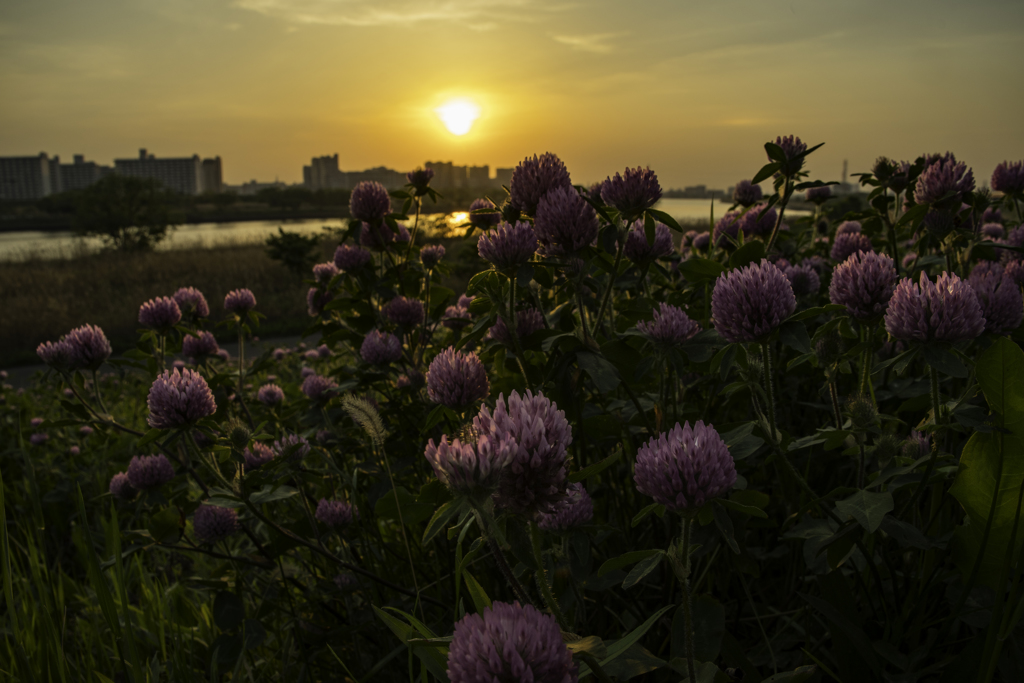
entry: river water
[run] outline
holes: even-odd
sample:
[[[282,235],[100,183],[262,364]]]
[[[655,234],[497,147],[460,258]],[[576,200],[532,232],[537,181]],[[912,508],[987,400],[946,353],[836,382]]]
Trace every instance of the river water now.
[[[326,227],[343,228],[343,219],[304,219],[293,221],[249,221],[229,223],[206,223],[182,225],[171,231],[166,239],[157,246],[158,250],[197,248],[241,244],[262,243],[269,235],[276,234],[279,227],[286,231],[310,234],[321,232]],[[70,232],[19,231],[15,232],[0,232],[0,261],[19,261],[31,258],[72,258],[100,250],[103,243],[97,238],[82,238]],[[689,221],[710,218],[712,200],[682,199],[662,199],[656,207],[677,219]],[[425,224],[444,218],[449,228],[453,229],[466,220],[466,213],[455,213],[444,217],[439,214],[426,216]],[[717,200],[714,204],[714,214],[716,219],[724,213],[729,205]]]

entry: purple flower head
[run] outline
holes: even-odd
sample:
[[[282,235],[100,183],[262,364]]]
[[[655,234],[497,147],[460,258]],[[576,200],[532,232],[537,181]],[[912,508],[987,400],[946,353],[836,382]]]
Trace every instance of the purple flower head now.
[[[862,232],[862,224],[858,221],[845,221],[838,226],[836,230],[836,235],[845,234],[858,234]]]
[[[112,353],[111,346],[100,327],[92,325],[85,325],[70,331],[63,340],[68,344],[70,356],[69,364],[72,369],[97,370]]]
[[[318,353],[315,349],[311,349],[306,351],[304,355],[304,359],[311,361],[316,361],[320,359],[320,355]]]
[[[313,272],[314,278],[319,284],[326,285],[339,273],[339,270],[335,263],[329,262],[313,265]]]
[[[384,251],[390,248],[390,244],[395,241],[396,237],[394,232],[385,222],[378,225],[374,225],[367,223],[362,223],[360,231],[360,244],[374,251]]]
[[[777,211],[773,208],[766,210],[767,204],[759,204],[752,207],[737,221],[740,229],[744,234],[746,238],[769,235],[773,229],[777,218]]]
[[[303,366],[300,370],[300,376],[303,380],[317,373],[313,368],[307,366]]]
[[[1011,162],[1005,161],[996,166],[991,178],[991,186],[992,190],[1009,194],[1019,194],[1024,192],[1024,161]]]
[[[311,287],[307,293],[307,312],[310,317],[314,317],[322,314],[326,305],[334,300],[334,293],[322,290],[317,287]]]
[[[321,497],[315,515],[317,520],[328,526],[339,528],[348,526],[358,519],[359,516],[357,508],[345,501],[339,500],[329,500]]]
[[[542,255],[547,256],[561,256],[574,254],[594,242],[598,233],[598,221],[596,212],[572,186],[555,188],[543,196],[537,207],[534,227]]]
[[[602,198],[606,204],[615,208],[627,223],[636,220],[648,209],[652,208],[662,196],[661,188],[656,175],[650,168],[638,168],[627,168],[622,176],[617,172],[614,177],[607,178],[602,188]]]
[[[761,200],[763,193],[760,185],[756,185],[747,180],[741,180],[735,187],[733,193],[733,202],[744,207],[749,207]]]
[[[272,447],[277,456],[286,456],[293,460],[300,460],[310,453],[311,447],[308,441],[304,438],[294,434],[289,434],[273,442]]]
[[[543,316],[536,308],[526,308],[518,311],[516,315],[516,335],[521,340],[538,330],[546,328]],[[498,316],[496,322],[490,329],[486,338],[494,339],[510,348],[514,347],[514,342],[506,323],[502,317]]]
[[[373,330],[365,337],[360,349],[360,355],[363,360],[371,365],[380,366],[389,364],[398,360],[402,357],[402,348],[401,343],[395,335],[377,330]]]
[[[1020,325],[1024,316],[1024,299],[1022,299],[1021,289],[1005,271],[1002,265],[983,261],[974,267],[968,280],[980,303],[985,322],[985,331],[991,334],[1000,335],[1007,334],[1017,329]]]
[[[334,355],[330,348],[326,344],[322,344],[317,347],[316,351],[320,359],[326,359]]]
[[[412,186],[417,196],[421,196],[426,193],[427,188],[434,175],[434,170],[428,167],[426,168],[419,168],[406,174],[408,184]]]
[[[1000,209],[993,207],[987,207],[984,211],[981,218],[981,223],[995,223],[1002,224],[1002,214]]]
[[[29,440],[31,444],[37,446],[45,444],[49,439],[48,433],[41,432],[37,432],[30,435]]]
[[[446,251],[444,245],[426,245],[420,251],[420,258],[421,262],[425,268],[429,269],[433,268],[441,261],[444,256]]]
[[[459,298],[456,305],[460,307],[468,309],[470,305],[475,297],[474,296],[470,296],[464,293]]]
[[[948,194],[953,192],[953,198],[948,202],[954,206],[958,206],[962,203],[963,195],[974,190],[975,184],[972,171],[962,162],[957,162],[952,156],[946,160],[937,160],[927,166],[918,178],[914,191],[914,201],[919,204],[936,204]]]
[[[736,211],[731,211],[724,214],[716,223],[713,232],[712,239],[716,247],[725,248],[733,248],[738,240],[740,226],[739,223],[741,216],[740,212]]]
[[[333,258],[335,266],[340,270],[348,272],[356,270],[366,265],[371,260],[371,253],[364,249],[347,245],[340,245],[336,250]]]
[[[980,231],[984,237],[990,240],[1001,240],[1005,235],[1005,229],[1001,223],[986,223],[981,226]]]
[[[381,183],[374,181],[361,181],[352,192],[350,200],[350,213],[355,219],[369,223],[380,223],[391,211],[391,198],[387,190]]]
[[[787,266],[783,272],[789,281],[792,287],[795,296],[800,297],[816,294],[820,288],[820,277],[815,269],[810,264],[800,264]]]
[[[39,358],[48,366],[58,369],[65,369],[71,366],[71,346],[63,339],[56,342],[49,341],[42,343],[37,347],[36,352]]]
[[[657,344],[666,348],[681,344],[695,335],[700,331],[700,324],[690,319],[682,309],[663,302],[653,313],[653,318],[651,322],[641,321],[637,323],[637,329]]]
[[[529,681],[533,683],[576,683],[578,675],[571,653],[563,642],[560,629],[554,617],[539,611],[531,605],[521,606],[518,602],[511,604],[496,601],[480,613],[467,614],[456,624],[449,650],[447,675],[452,683],[500,683],[508,681]]]
[[[237,532],[239,528],[237,514],[234,509],[203,504],[195,511],[193,520],[196,539],[201,543],[212,544],[225,539]]]
[[[159,297],[146,302],[140,307],[138,319],[143,326],[165,333],[181,320],[182,314],[177,302],[172,297]]]
[[[150,427],[161,429],[174,429],[190,425],[205,417],[213,415],[216,411],[216,404],[212,393],[204,378],[195,371],[187,369],[182,371],[166,371],[155,379],[148,394],[148,405],[150,413],[148,423]]]
[[[730,343],[762,341],[795,311],[796,300],[788,278],[773,264],[763,259],[758,263],[752,263],[745,267],[720,275],[716,281],[712,296],[712,320],[719,334]]]
[[[530,260],[537,249],[537,237],[532,226],[526,222],[517,222],[513,225],[508,223],[502,222],[495,228],[482,235],[478,241],[478,249],[479,255],[500,270],[515,269]]]
[[[407,330],[422,324],[424,320],[424,306],[422,302],[402,296],[397,296],[389,301],[381,311],[386,319],[402,328]]]
[[[448,306],[445,311],[444,316],[442,320],[442,324],[449,329],[456,330],[462,329],[471,323],[472,317],[468,309],[460,306]]]
[[[806,190],[805,197],[806,201],[807,201],[820,205],[832,198],[831,186],[822,186],[820,187],[813,187]]]
[[[980,302],[974,291],[968,283],[960,280],[955,274],[943,273],[932,283],[926,273],[921,271],[919,285],[908,278],[902,279],[896,287],[885,316],[885,327],[891,336],[902,341],[928,342],[933,341],[955,342],[973,340],[985,330],[985,323]]]
[[[673,249],[671,233],[667,225],[659,222],[655,222],[655,236],[653,244],[648,244],[644,222],[640,220],[636,220],[627,232],[624,253],[627,258],[634,263],[642,266],[652,263],[659,258],[672,254]]]
[[[486,230],[498,224],[501,220],[501,215],[498,209],[491,200],[484,198],[480,198],[473,201],[469,208],[469,220],[472,225]],[[472,213],[476,211],[487,211],[487,213]]]
[[[80,450],[79,446],[75,445],[74,445],[69,448],[69,454],[73,456],[77,456],[80,454]]]
[[[858,232],[845,232],[843,233],[837,233],[831,249],[830,256],[833,260],[840,263],[845,261],[852,255],[860,251],[873,251],[871,241],[868,236]]]
[[[209,316],[210,312],[209,306],[202,292],[193,287],[182,287],[176,291],[173,297],[183,315],[198,318],[205,318]]]
[[[922,226],[930,233],[940,240],[944,238],[957,227],[957,217],[947,211],[935,210],[930,210],[925,215],[922,221]]]
[[[94,433],[93,428],[87,425],[83,425],[83,426],[79,428],[79,432],[82,436],[87,437]]]
[[[229,312],[241,316],[243,316],[250,311],[256,306],[256,299],[251,290],[243,288],[230,291],[225,297],[224,304],[224,309]]]
[[[780,173],[788,177],[794,176],[802,169],[804,162],[804,157],[799,156],[807,151],[807,145],[797,136],[787,136],[777,137],[774,144],[781,148],[787,160],[781,164]],[[769,157],[768,156],[769,161],[777,161]]]
[[[129,479],[126,473],[122,472],[114,475],[110,481],[108,491],[116,498],[127,501],[131,500],[137,495],[137,491],[130,484]]]
[[[256,469],[272,461],[277,454],[271,447],[257,442],[254,442],[244,449],[242,454],[247,471]]]
[[[884,315],[894,292],[897,276],[893,261],[889,256],[870,251],[859,251],[851,256],[835,269],[829,289],[830,302],[845,305],[851,316],[864,322],[875,320]]]
[[[411,235],[408,229],[404,223],[399,223],[397,233],[395,239],[398,242],[404,242],[406,243],[410,241]]]
[[[198,359],[208,356],[216,355],[219,350],[219,347],[213,334],[207,331],[201,331],[198,337],[191,335],[187,335],[183,338],[182,345],[182,352],[186,357]]]
[[[410,369],[407,374],[400,375],[396,383],[399,389],[409,387],[418,389],[425,384],[425,378],[422,373],[414,369]]]
[[[173,467],[164,454],[145,456],[134,456],[131,460],[127,469],[127,477],[133,489],[142,490],[154,489],[173,480],[175,475]]]
[[[435,445],[434,440],[429,440],[424,453],[439,480],[455,493],[481,499],[491,494],[498,487],[503,469],[512,461],[517,452],[517,443],[509,436],[497,437],[483,434],[477,435],[474,443],[457,439],[449,442],[447,436],[442,436],[439,444]]]
[[[1010,261],[1006,263],[1004,273],[1019,287],[1024,286],[1024,260],[1017,260],[1015,261]]]
[[[484,366],[475,353],[466,354],[449,347],[437,355],[430,364],[426,377],[427,393],[431,401],[455,410],[460,411],[487,397],[489,393],[489,383]]]
[[[710,246],[711,238],[711,234],[706,231],[698,233],[693,239],[692,246],[694,250],[701,252],[706,252]]]
[[[565,499],[557,505],[551,513],[542,513],[538,515],[537,523],[540,528],[554,532],[567,531],[586,524],[592,520],[594,512],[593,501],[581,483],[573,483],[568,486]]]
[[[572,187],[569,173],[564,164],[556,155],[549,152],[542,155],[524,159],[513,172],[510,187],[510,202],[513,207],[530,216],[534,215],[542,197],[550,191],[558,187]]]
[[[681,251],[688,247],[692,246],[694,238],[699,234],[697,230],[687,230],[683,235],[680,244]]]
[[[44,418],[39,417],[35,417],[30,420],[30,426],[34,428],[39,426],[45,421]]]
[[[313,374],[305,378],[301,387],[301,391],[309,398],[314,401],[325,400],[329,400],[333,394],[333,390],[337,389],[337,383],[330,378],[315,374]]]
[[[225,349],[218,349],[215,355],[219,358],[225,361],[229,361],[230,357],[229,352]]]
[[[904,270],[910,270],[915,264],[919,255],[915,252],[906,252],[901,261],[901,264]]]
[[[495,500],[500,507],[531,518],[538,512],[548,512],[564,497],[568,471],[568,457],[567,448],[572,442],[571,430],[563,411],[540,393],[534,394],[529,389],[523,397],[513,390],[507,401],[500,394],[493,413],[484,405],[473,422],[478,435],[486,435],[500,442],[511,439],[516,445],[516,453],[503,471]]]
[[[904,443],[904,454],[908,457],[916,459],[929,454],[931,450],[931,439],[929,434],[912,429],[910,436]]]
[[[651,439],[637,451],[634,477],[638,491],[653,498],[670,510],[678,512],[694,512],[707,502],[724,494],[733,486],[737,477],[734,461],[725,443],[712,425],[699,421],[692,428],[688,421],[681,427],[678,423],[669,431]]]

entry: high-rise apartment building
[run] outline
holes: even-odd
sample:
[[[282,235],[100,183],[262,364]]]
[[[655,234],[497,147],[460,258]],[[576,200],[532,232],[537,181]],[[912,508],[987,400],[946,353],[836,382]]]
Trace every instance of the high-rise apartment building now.
[[[362,181],[373,181],[380,182],[386,189],[391,190],[400,188],[408,182],[404,173],[381,166],[361,171],[352,171],[346,172],[339,169],[338,153],[330,156],[324,156],[313,158],[310,165],[303,167],[303,184],[309,189],[313,190],[336,189],[352,189]]]
[[[211,159],[202,159],[202,166],[201,185],[200,192],[206,194],[210,193],[215,194],[223,192],[222,159],[218,156]]]
[[[73,156],[74,164],[59,164],[60,186],[62,191],[73,191],[87,188],[105,176],[112,172],[112,168],[108,166],[103,166],[91,161],[86,162],[83,155],[77,154]]]
[[[467,181],[469,187],[480,188],[484,188],[490,186],[491,182],[489,164],[482,166],[471,166],[467,167]]]
[[[139,157],[134,159],[115,159],[115,172],[129,177],[150,178],[158,181],[170,190],[190,195],[196,195],[205,192],[208,181],[219,189],[221,184],[220,173],[220,158],[206,160],[209,164],[209,171],[204,171],[204,161],[197,155],[181,158],[157,158],[144,148],[139,151]]]
[[[513,168],[496,168],[496,176],[494,180],[495,185],[501,186],[510,187],[513,173],[515,169]]]
[[[60,191],[59,157],[49,158],[47,154],[41,152],[38,156],[22,157],[0,157],[0,200],[9,201],[29,201],[38,199]]]

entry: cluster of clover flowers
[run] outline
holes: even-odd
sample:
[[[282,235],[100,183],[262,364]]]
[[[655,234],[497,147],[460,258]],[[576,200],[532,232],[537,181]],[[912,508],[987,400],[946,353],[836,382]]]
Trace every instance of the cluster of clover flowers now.
[[[1024,243],[1024,226],[1006,233],[994,212],[977,219],[966,201],[975,189],[972,172],[949,154],[901,164],[880,160],[873,169],[873,179],[897,198],[905,191],[903,212],[922,207],[920,226],[943,244],[948,269],[932,280],[922,268],[917,279],[899,277],[896,239],[890,237],[891,256],[876,252],[859,224],[847,221],[836,229],[827,255],[836,263],[829,288],[829,301],[842,306],[869,334],[881,323],[892,340],[910,345],[966,343],[985,333],[1005,334],[1019,327],[1024,310],[1021,297],[1022,253],[1004,249],[1000,260],[978,262],[965,280],[954,271],[952,237],[970,231],[992,243],[1018,248]],[[499,208],[488,202],[473,205],[475,223],[486,230],[478,243],[479,254],[509,281],[511,295],[490,335],[519,352],[523,335],[543,314],[535,309],[516,309],[515,272],[536,256],[561,259],[567,273],[579,268],[579,252],[595,243],[600,225],[596,207],[614,207],[618,232],[615,265],[591,327],[599,329],[623,255],[642,268],[673,252],[667,224],[656,223],[652,232],[641,218],[661,197],[657,177],[648,169],[631,169],[583,192],[573,187],[563,163],[551,153],[523,161],[513,175],[509,199]],[[563,529],[589,521],[594,505],[581,486],[566,484],[571,430],[563,414],[542,393],[500,395],[493,411],[484,405],[474,419],[470,437],[429,441],[425,454],[440,479],[472,509],[500,567],[508,569],[493,538],[496,510],[525,517],[536,540],[536,528]],[[744,238],[767,238],[769,258],[718,276],[711,294],[711,325],[726,342],[759,346],[764,363],[770,443],[793,478],[808,487],[776,443],[771,337],[796,309],[797,298],[817,292],[829,261],[816,255],[794,264],[770,252],[780,232],[785,232],[784,209],[760,203],[760,186],[747,182],[737,185],[736,203],[747,209],[722,218],[711,232],[684,237],[684,255],[734,249]],[[539,681],[575,680],[576,668],[559,635],[560,615],[545,578],[537,576],[538,589],[550,616],[532,607],[525,589],[506,571],[520,604],[500,604],[457,623],[449,657],[449,675],[454,682],[529,677]],[[637,489],[683,517],[683,541],[669,555],[676,574],[687,586],[690,524],[696,509],[730,489],[737,475],[727,447],[711,425],[685,423],[653,438],[637,452],[635,471]],[[330,285],[340,273],[366,267],[375,251],[393,260],[396,244],[414,245],[414,235],[387,222],[392,200],[381,185],[365,182],[352,193],[352,215],[361,222],[360,247],[340,246],[332,263],[316,265],[307,302],[311,315],[320,315],[334,295]],[[211,390],[199,372],[176,368],[157,377],[149,392],[150,427],[185,432],[217,410]],[[432,360],[426,378],[428,396],[434,402],[462,411],[490,395],[487,374],[477,355],[446,348]],[[378,328],[364,337],[359,356],[370,366],[390,365],[426,342],[412,335],[427,317],[421,301],[396,295],[380,311],[399,334]],[[87,325],[38,348],[41,359],[61,372],[96,371],[110,354],[110,346],[100,329]],[[137,457],[111,481],[111,492],[121,498],[168,483],[175,473],[163,454]],[[681,308],[664,303],[637,329],[657,345],[679,345],[701,329]],[[779,138],[769,156],[785,199],[791,195],[808,149],[797,137]],[[235,510],[203,504],[195,513],[196,537],[211,543],[239,530]],[[182,319],[182,292],[145,303],[139,320],[163,337]],[[1019,201],[1024,193],[1024,162],[1001,164],[992,176],[992,188],[1007,195],[1020,219]],[[320,500],[316,518],[335,527],[350,524],[359,513],[345,501]],[[300,438],[292,437],[270,447],[247,448],[246,465],[254,469],[274,456],[303,450]],[[336,387],[331,379],[310,373],[302,389],[312,400],[328,400]],[[229,293],[224,308],[241,318],[256,304],[250,291]],[[446,325],[455,328],[469,318],[469,300],[461,300],[445,314]],[[419,257],[428,274],[444,256],[443,248],[425,246]],[[282,400],[281,388],[265,384],[257,399],[269,405]],[[935,368],[931,368],[934,422],[943,419]],[[830,198],[825,187],[811,187],[805,198],[819,205]],[[869,358],[865,358],[861,392],[870,393]],[[422,170],[410,183],[425,188],[431,178]],[[591,336],[583,305],[578,312],[585,337]],[[201,294],[191,299],[192,315],[200,315]],[[695,680],[690,642],[686,649],[691,680]],[[203,356],[202,334],[189,347]],[[906,271],[915,263],[908,254],[899,265]],[[895,224],[899,211],[886,209],[886,218]],[[687,638],[693,638],[687,609]],[[961,266],[973,257],[969,248]]]

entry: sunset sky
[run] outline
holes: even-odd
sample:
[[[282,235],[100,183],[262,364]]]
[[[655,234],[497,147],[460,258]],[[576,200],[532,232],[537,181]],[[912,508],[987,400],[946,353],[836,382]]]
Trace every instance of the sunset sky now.
[[[314,155],[339,153],[343,171],[383,165],[405,171],[429,159],[510,167],[526,156],[551,150],[563,158],[577,183],[589,183],[627,166],[650,165],[667,188],[697,183],[721,188],[753,175],[764,162],[762,143],[780,134],[796,134],[809,143],[826,142],[808,165],[822,180],[838,179],[845,158],[852,172],[863,171],[880,153],[900,159],[951,149],[986,183],[996,162],[1024,158],[1024,3],[1019,0],[636,0],[632,2],[533,0],[2,0],[0,15],[0,155],[58,154],[68,163],[75,152],[105,164],[145,147],[158,156],[222,156],[225,181],[301,181],[301,168]],[[432,111],[452,98],[470,99],[480,107],[480,117],[466,136],[453,136]]]

